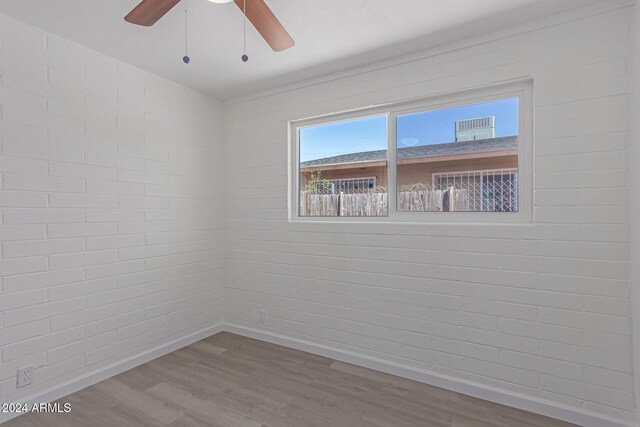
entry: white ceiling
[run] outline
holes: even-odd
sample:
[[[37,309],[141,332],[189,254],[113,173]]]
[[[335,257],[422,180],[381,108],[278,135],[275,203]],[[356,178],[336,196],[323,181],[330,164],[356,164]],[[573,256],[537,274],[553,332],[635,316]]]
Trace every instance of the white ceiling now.
[[[124,23],[123,17],[137,4],[139,0],[1,0],[0,12],[98,51],[218,98],[225,99],[405,54],[456,39],[473,36],[496,28],[516,25],[525,21],[562,12],[598,0],[267,0],[268,4],[296,41],[296,47],[280,53],[273,52],[252,27],[248,25],[248,63],[241,62],[243,16],[233,3],[220,5],[203,0],[189,0],[190,18],[190,65],[183,64],[184,44],[184,8],[179,4],[154,26],[147,28]]]

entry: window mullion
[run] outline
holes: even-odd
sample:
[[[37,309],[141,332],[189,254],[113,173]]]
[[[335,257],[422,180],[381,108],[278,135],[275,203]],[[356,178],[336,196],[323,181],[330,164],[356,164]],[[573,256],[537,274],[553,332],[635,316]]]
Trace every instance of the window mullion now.
[[[396,173],[397,169],[397,155],[396,150],[397,146],[396,117],[396,113],[388,113],[387,116],[388,143],[387,162],[388,190],[387,191],[388,196],[389,218],[397,215],[397,177]]]

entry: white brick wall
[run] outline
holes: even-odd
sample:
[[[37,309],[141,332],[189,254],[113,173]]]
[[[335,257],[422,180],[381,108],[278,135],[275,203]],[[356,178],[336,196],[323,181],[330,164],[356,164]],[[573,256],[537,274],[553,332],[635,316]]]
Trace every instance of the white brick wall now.
[[[223,164],[221,108],[216,101],[107,57],[0,15],[0,401],[19,401],[22,395],[35,393],[145,350],[222,321],[222,284],[223,212],[219,204]],[[15,378],[17,367],[35,366],[34,386],[17,391]]]
[[[631,254],[630,258],[632,268],[631,273],[632,283],[631,302],[632,312],[638,313],[640,309],[640,214],[640,169],[636,166],[640,164],[640,124],[637,119],[640,114],[640,68],[640,3],[636,1],[636,5],[633,17],[633,23],[634,33],[632,49],[633,55],[633,61],[631,65],[631,72],[633,76],[631,84],[633,95],[629,113],[629,131],[632,136],[629,141],[629,158],[630,202]],[[634,384],[636,408],[640,407],[640,365],[640,316],[634,315],[632,319],[634,366]]]
[[[627,106],[629,99],[630,2],[620,1],[517,30],[506,31],[494,37],[444,47],[406,58],[259,96],[231,101],[226,104],[227,174],[225,317],[229,322],[477,382],[622,419],[634,420],[630,326],[629,226],[627,184]],[[534,225],[394,224],[287,223],[287,121],[365,106],[491,84],[525,77],[535,78],[535,221]],[[258,310],[266,310],[266,325],[259,324]]]

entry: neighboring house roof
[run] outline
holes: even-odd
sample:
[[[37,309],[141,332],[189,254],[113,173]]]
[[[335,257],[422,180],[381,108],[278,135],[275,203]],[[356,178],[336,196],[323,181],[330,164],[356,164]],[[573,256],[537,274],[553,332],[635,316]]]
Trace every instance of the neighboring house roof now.
[[[398,160],[407,159],[462,155],[498,151],[513,150],[517,149],[518,141],[518,136],[511,136],[488,139],[458,142],[410,147],[405,147],[397,149],[397,156]],[[344,164],[360,162],[377,161],[383,161],[387,160],[387,150],[373,151],[354,153],[303,162],[299,166],[305,168],[333,164]]]

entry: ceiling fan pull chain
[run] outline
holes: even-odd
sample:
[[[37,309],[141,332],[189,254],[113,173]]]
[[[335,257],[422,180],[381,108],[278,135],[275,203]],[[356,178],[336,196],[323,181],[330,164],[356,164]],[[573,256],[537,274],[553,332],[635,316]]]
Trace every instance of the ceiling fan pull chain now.
[[[188,55],[188,0],[184,0],[185,6],[185,26],[184,24],[185,32],[185,55],[183,58],[183,62],[188,65],[190,61],[190,57]]]
[[[243,62],[247,62],[249,58],[248,57],[246,53],[246,23],[247,19],[246,10],[246,0],[244,0],[243,15],[243,51],[242,60]]]

